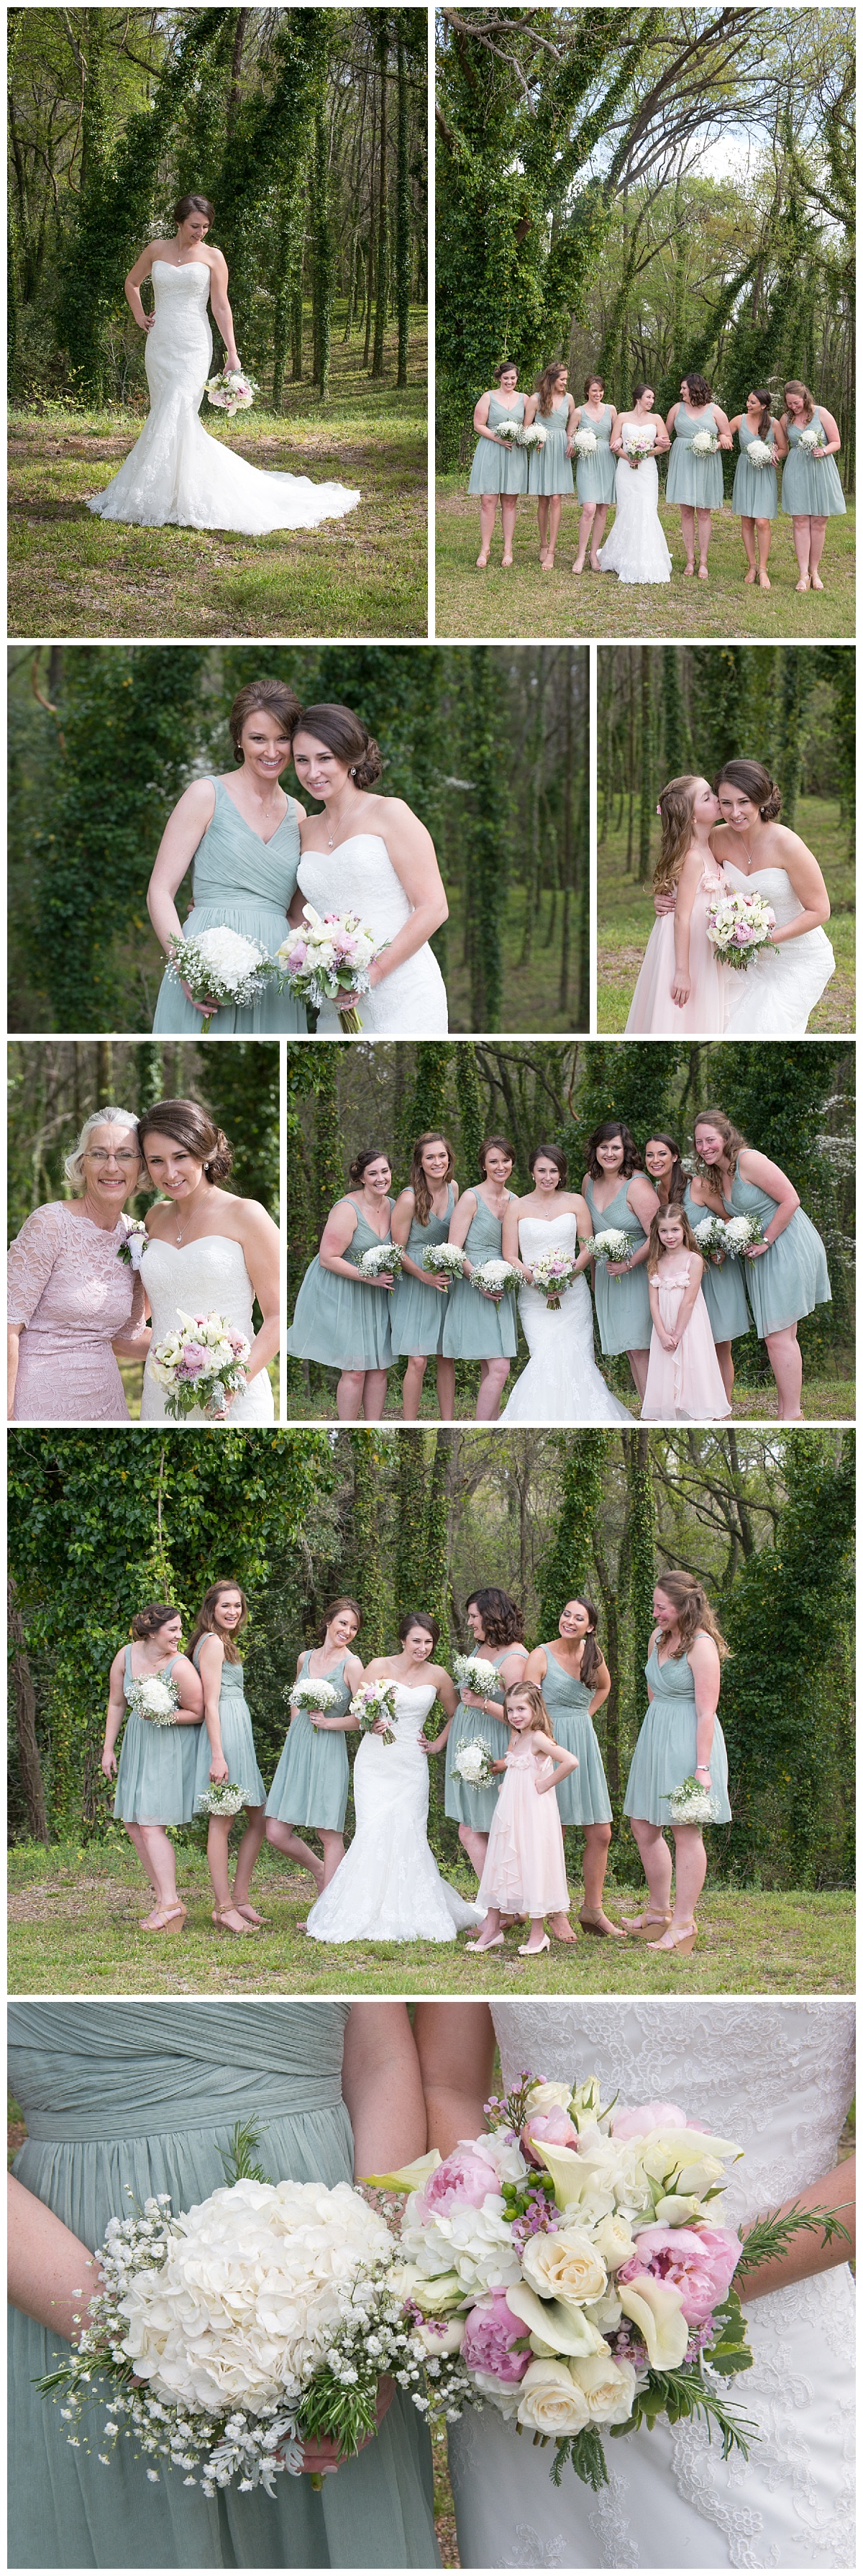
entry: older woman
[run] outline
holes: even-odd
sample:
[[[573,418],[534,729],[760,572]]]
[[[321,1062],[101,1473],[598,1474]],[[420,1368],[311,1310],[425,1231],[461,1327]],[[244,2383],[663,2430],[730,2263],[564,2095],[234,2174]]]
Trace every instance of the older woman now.
[[[126,1422],[129,1417],[116,1356],[146,1359],[149,1337],[144,1330],[144,1291],[124,1253],[130,1226],[122,1210],[144,1177],[135,1116],[110,1105],[91,1114],[63,1168],[74,1196],[33,1210],[8,1251],[9,1418],[21,1422]]]

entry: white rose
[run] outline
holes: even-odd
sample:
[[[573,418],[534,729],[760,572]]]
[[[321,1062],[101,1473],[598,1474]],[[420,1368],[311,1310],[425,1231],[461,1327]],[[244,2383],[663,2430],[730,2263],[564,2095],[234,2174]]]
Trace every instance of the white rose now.
[[[627,2219],[615,2213],[602,2220],[595,2232],[593,2241],[597,2252],[609,2272],[614,2272],[628,2260],[633,2248],[633,2235]]]
[[[580,2305],[602,2296],[607,2286],[606,2266],[586,2228],[570,2227],[551,2233],[540,2233],[528,2240],[522,2259],[523,2278],[541,2295],[571,2301]]]
[[[567,2083],[551,2082],[538,2082],[533,2085],[527,2098],[529,2112],[534,2115],[545,2112],[556,2106],[568,2111],[571,2097],[571,2088]]]
[[[636,2326],[644,2341],[651,2367],[663,2370],[678,2368],[684,2359],[689,2337],[689,2330],[683,2315],[679,2292],[646,2273],[631,2281],[617,2284],[618,2295],[624,2312]]]
[[[590,2417],[595,2423],[618,2424],[626,2422],[631,2413],[636,2387],[636,2373],[631,2363],[616,2363],[610,2354],[572,2362],[572,2376],[585,2398]]]
[[[421,2345],[423,2351],[432,2358],[456,2353],[461,2350],[467,2319],[464,2315],[451,2318],[444,2326],[420,2324],[413,2329],[413,2339]]]
[[[451,2269],[444,2273],[426,2277],[416,2265],[396,2265],[389,2277],[396,2296],[405,2300],[412,2300],[428,2314],[438,2315],[457,2305],[463,2296],[462,2285],[456,2272]]]
[[[690,2226],[699,2219],[710,2218],[716,2214],[696,2196],[675,2193],[659,2198],[654,2213],[654,2223],[672,2226]]]
[[[589,2421],[589,2409],[584,2393],[576,2384],[565,2364],[551,2360],[533,2361],[522,2383],[517,2418],[519,2423],[554,2439],[569,2437],[581,2431]]]

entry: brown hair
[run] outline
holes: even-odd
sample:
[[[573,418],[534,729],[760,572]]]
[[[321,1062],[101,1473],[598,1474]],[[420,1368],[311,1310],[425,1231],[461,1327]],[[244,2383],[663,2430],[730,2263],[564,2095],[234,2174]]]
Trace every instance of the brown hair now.
[[[244,727],[250,716],[257,711],[266,712],[274,718],[290,741],[295,730],[300,713],[300,702],[292,688],[274,676],[246,683],[236,695],[229,712],[228,721],[236,761],[241,764],[244,757],[241,747],[241,738]]]
[[[433,1648],[437,1646],[440,1634],[440,1624],[432,1616],[416,1611],[404,1615],[398,1626],[398,1634],[400,1642],[404,1643],[410,1632],[416,1628],[421,1628],[431,1636]]]
[[[209,225],[215,220],[215,209],[210,200],[200,193],[191,193],[182,197],[173,207],[173,219],[179,224],[185,221],[194,212],[205,214]]]
[[[811,422],[815,408],[815,402],[814,397],[807,385],[800,380],[791,379],[784,383],[784,392],[786,399],[789,393],[803,398],[806,423]]]
[[[698,779],[694,774],[682,774],[666,783],[660,792],[658,807],[661,823],[661,846],[653,877],[654,892],[663,893],[674,890],[690,846],[695,796]]]
[[[674,1157],[676,1166],[670,1177],[668,1207],[684,1199],[686,1186],[686,1175],[683,1168],[681,1149],[676,1139],[664,1131],[652,1130],[645,1143],[645,1170],[647,1170],[647,1151],[651,1143],[664,1145]],[[658,1184],[653,1180],[653,1186],[658,1189]]]
[[[379,1160],[385,1160],[390,1167],[390,1157],[384,1148],[370,1147],[361,1150],[354,1158],[349,1167],[349,1181],[353,1187],[359,1187],[362,1183],[367,1168]]]
[[[698,372],[683,375],[682,382],[686,387],[695,408],[703,407],[712,401],[712,389],[704,376]]]
[[[697,1633],[702,1630],[713,1639],[722,1660],[730,1651],[723,1637],[701,1581],[694,1575],[679,1569],[672,1569],[657,1577],[655,1588],[664,1592],[677,1611],[677,1623],[681,1640],[680,1655],[687,1655]]]
[[[522,1612],[510,1595],[501,1588],[492,1586],[472,1591],[468,1597],[466,1607],[474,1604],[479,1610],[483,1623],[485,1642],[496,1647],[524,1642],[524,1624]]]
[[[545,367],[539,378],[535,389],[539,397],[538,406],[541,415],[545,416],[551,413],[557,380],[561,373],[568,372],[565,361],[558,361]]]
[[[623,1161],[619,1171],[621,1179],[630,1177],[641,1169],[635,1142],[626,1124],[619,1120],[611,1119],[600,1123],[592,1132],[588,1139],[585,1154],[589,1178],[607,1177],[597,1159],[597,1146],[619,1137],[623,1145]]]
[[[150,1602],[134,1615],[129,1628],[129,1636],[133,1643],[151,1639],[167,1621],[182,1615],[177,1607],[161,1602]]]
[[[225,1660],[233,1664],[239,1663],[241,1658],[234,1640],[236,1634],[241,1634],[248,1621],[248,1603],[241,1586],[229,1577],[212,1585],[206,1593],[195,1621],[187,1651],[191,1657],[197,1644],[204,1635],[218,1635],[223,1646]],[[218,1624],[218,1601],[227,1590],[238,1592],[242,1603],[242,1614],[238,1631],[230,1633],[220,1631]]]
[[[593,371],[587,375],[584,381],[584,401],[588,400],[592,384],[598,384],[604,395],[605,389],[605,378],[597,372]]]
[[[347,766],[358,789],[371,788],[382,773],[383,761],[377,743],[353,711],[342,704],[326,702],[300,710],[294,729],[295,737],[300,731],[310,733]]]
[[[664,1249],[660,1237],[660,1228],[670,1222],[680,1226],[683,1237],[684,1248],[690,1253],[694,1252],[702,1258],[689,1218],[680,1202],[673,1202],[666,1206],[661,1207],[652,1220],[650,1227],[646,1265],[648,1277],[654,1275],[659,1258]]]
[[[647,391],[653,390],[649,380],[640,380],[634,386],[632,398],[633,404],[638,402]]]
[[[582,1640],[582,1651],[579,1677],[584,1686],[592,1690],[598,1677],[603,1660],[596,1633],[599,1613],[595,1605],[582,1592],[567,1597],[586,1611],[593,1624]]]
[[[528,1682],[519,1682],[508,1686],[504,1694],[504,1715],[507,1716],[509,1702],[516,1697],[528,1700],[533,1712],[537,1731],[541,1732],[553,1743],[554,1733],[549,1714],[540,1689],[536,1684]]]
[[[751,393],[761,406],[761,411],[758,435],[765,440],[771,424],[771,398],[769,389],[752,387]]]
[[[422,1227],[427,1226],[431,1210],[431,1192],[422,1164],[422,1151],[431,1142],[439,1143],[446,1147],[448,1163],[442,1186],[448,1185],[453,1177],[455,1165],[453,1145],[443,1131],[434,1130],[423,1132],[416,1140],[413,1147],[409,1178],[409,1185],[414,1191],[416,1217]]]
[[[736,1171],[740,1153],[745,1147],[747,1141],[723,1112],[709,1108],[697,1114],[693,1126],[693,1138],[694,1144],[699,1125],[710,1124],[722,1136],[732,1171]],[[695,1143],[695,1149],[699,1170],[707,1177],[715,1176],[715,1167],[703,1164]]]
[[[478,1162],[482,1178],[486,1178],[486,1157],[489,1149],[496,1149],[505,1155],[514,1166],[515,1160],[515,1151],[509,1139],[502,1134],[495,1133],[487,1136],[483,1139],[479,1149]]]
[[[146,1137],[153,1132],[167,1135],[202,1163],[206,1178],[213,1183],[221,1182],[229,1177],[233,1163],[233,1148],[223,1132],[196,1102],[186,1099],[171,1099],[158,1102],[145,1112],[138,1123],[138,1140],[146,1162]]]
[[[326,1605],[320,1616],[320,1629],[319,1642],[324,1643],[327,1628],[334,1618],[342,1611],[348,1611],[356,1617],[358,1634],[362,1625],[362,1615],[360,1606],[352,1596],[337,1596]]]
[[[507,358],[496,365],[491,371],[493,381],[499,384],[505,372],[512,371],[518,376],[518,369],[515,361]]]
[[[716,781],[716,793],[725,782],[735,787],[758,807],[761,819],[765,821],[775,819],[781,811],[781,793],[768,771],[761,763],[745,759],[732,759],[721,768]]]
[[[566,1187],[568,1171],[567,1159],[564,1153],[554,1145],[540,1143],[532,1149],[529,1159],[529,1171],[533,1175],[537,1161],[542,1158],[550,1160],[557,1170],[562,1187]]]

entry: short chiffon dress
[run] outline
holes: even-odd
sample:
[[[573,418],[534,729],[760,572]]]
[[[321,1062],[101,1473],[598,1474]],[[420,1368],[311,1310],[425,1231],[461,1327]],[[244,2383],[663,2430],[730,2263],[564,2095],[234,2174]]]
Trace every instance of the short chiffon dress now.
[[[211,779],[215,794],[214,813],[193,856],[193,909],[182,925],[184,939],[223,926],[259,944],[272,958],[288,934],[287,910],[296,888],[300,854],[298,806],[289,798],[285,815],[266,843],[242,815],[221,778]],[[210,1037],[308,1035],[305,1009],[289,993],[279,991],[277,979],[269,979],[256,1003],[239,1008],[227,1006],[213,1014]],[[153,1034],[201,1038],[202,1020],[174,978],[166,973],[161,983],[153,1021]]]
[[[455,1756],[466,1742],[484,1740],[493,1760],[504,1759],[510,1740],[509,1724],[489,1715],[488,1711],[465,1704],[461,1691],[445,1748],[445,1815],[479,1833],[489,1832],[496,1810],[498,1792],[494,1783],[482,1788],[471,1787],[454,1769]],[[475,1649],[477,1659],[491,1663],[499,1670],[502,1663],[516,1651],[527,1661],[527,1649],[515,1643],[494,1651],[483,1645]],[[487,1692],[486,1697],[499,1701],[503,1711],[504,1687],[501,1683],[498,1690]]]
[[[349,1786],[349,1764],[345,1732],[316,1728],[308,1710],[300,1708],[294,1711],[266,1804],[266,1815],[289,1825],[341,1832],[344,1826]],[[326,1710],[327,1717],[345,1717],[352,1697],[342,1658],[324,1678],[336,1694],[336,1702]],[[311,1649],[306,1649],[301,1656],[297,1680],[310,1679]]]
[[[194,1722],[160,1725],[142,1717],[130,1706],[126,1718],[117,1770],[114,1818],[127,1824],[169,1826],[190,1822],[194,1814],[199,1743],[202,1727]],[[123,1688],[127,1703],[133,1678],[131,1667],[132,1646],[127,1644],[124,1655]],[[157,1677],[169,1677],[177,1658],[172,1656]]]
[[[550,1789],[540,1794],[536,1783],[554,1773],[554,1758],[535,1749],[544,1739],[535,1736],[529,1746],[521,1738],[505,1755],[506,1769],[500,1783],[477,1899],[478,1905],[508,1913],[523,1912],[533,1918],[569,1910],[570,1904],[561,1822],[556,1797]]]
[[[746,1288],[758,1337],[789,1327],[823,1303],[833,1302],[823,1241],[803,1209],[799,1207],[782,1233],[757,1258],[744,1261]],[[730,1200],[724,1202],[730,1213],[755,1216],[766,1230],[779,1204],[767,1193],[735,1172]]]
[[[731,506],[734,513],[756,519],[774,520],[778,509],[778,480],[775,460],[758,468],[749,459],[748,450],[759,434],[750,430],[746,421],[742,418],[738,434],[740,453],[735,470]],[[775,450],[775,427],[772,421],[766,441],[760,442],[770,446],[773,455]]]
[[[470,494],[496,493],[506,496],[525,494],[528,488],[528,451],[509,442],[501,444],[480,435],[472,463],[468,487]],[[519,393],[512,404],[504,405],[493,391],[490,397],[487,425],[490,430],[497,430],[504,421],[513,420],[523,424],[525,409],[525,396]]]
[[[219,1703],[219,1722],[223,1753],[229,1767],[229,1782],[242,1790],[246,1807],[255,1808],[265,1805],[266,1790],[255,1753],[251,1717],[244,1693],[243,1662],[231,1663],[226,1658],[222,1666]],[[196,1805],[210,1787],[211,1750],[206,1725],[202,1725],[198,1742],[195,1787]],[[193,1651],[193,1664],[198,1671],[201,1646],[204,1641],[200,1638]]]
[[[589,1712],[592,1691],[579,1678],[565,1671],[556,1657],[550,1642],[544,1645],[546,1672],[540,1687],[558,1745],[576,1756],[578,1768],[559,1781],[555,1794],[562,1826],[612,1822],[612,1808],[599,1744]]]
[[[732,970],[717,958],[707,936],[707,914],[710,901],[726,889],[721,867],[705,862],[691,911],[689,940],[690,992],[688,1000],[682,1007],[671,998],[675,968],[675,913],[660,914],[654,921],[634,991],[626,1024],[626,1035],[659,1035],[670,1037],[685,1035],[722,1036],[728,1012]]]
[[[597,449],[586,456],[576,453],[576,489],[579,501],[583,504],[612,504],[615,499],[615,478],[616,460],[612,453],[610,444],[613,424],[611,406],[604,405],[600,417],[593,420],[586,407],[582,409],[579,427],[592,429],[597,441]]]
[[[122,1214],[113,1230],[104,1230],[63,1201],[39,1207],[27,1217],[7,1256],[8,1325],[21,1333],[13,1412],[14,1421],[49,1424],[53,1422],[128,1423],[130,1419],[113,1340],[144,1332],[144,1291],[137,1274],[119,1256],[131,1222]],[[146,1336],[141,1347],[142,1361],[147,1351]]]
[[[340,1274],[324,1269],[317,1255],[306,1270],[297,1298],[293,1320],[285,1341],[289,1355],[339,1369],[376,1370],[388,1368],[392,1360],[390,1305],[393,1291],[358,1282],[355,1286]],[[358,1269],[364,1251],[390,1241],[389,1227],[383,1239],[373,1229],[355,1200],[346,1201],[356,1212],[356,1228],[344,1257]]]
[[[397,1279],[392,1293],[390,1323],[392,1352],[395,1357],[404,1356],[442,1354],[444,1329],[452,1285],[445,1294],[403,1271]],[[454,1188],[451,1182],[448,1187],[446,1214],[440,1218],[431,1211],[424,1226],[414,1212],[406,1247],[409,1258],[420,1264],[425,1250],[447,1241],[455,1202]]]
[[[705,1267],[701,1287],[715,1344],[745,1335],[751,1328],[751,1319],[747,1303],[743,1261],[736,1256],[727,1256],[718,1268],[705,1255]],[[684,1212],[694,1233],[712,1212],[693,1199],[690,1185],[688,1181],[682,1203]]]
[[[456,1359],[476,1360],[516,1356],[517,1347],[517,1324],[514,1297],[507,1291],[496,1304],[473,1288],[469,1279],[456,1280],[447,1297],[442,1342],[443,1355]],[[495,1217],[476,1188],[476,1208],[462,1249],[473,1267],[502,1254],[502,1220]],[[508,1202],[514,1193],[506,1192]]]
[[[556,495],[572,495],[574,488],[572,464],[566,452],[569,399],[568,395],[555,400],[550,414],[537,413],[534,418],[546,431],[546,441],[528,451],[528,491],[531,497],[550,497]]]
[[[703,417],[693,418],[681,401],[675,416],[673,441],[668,464],[666,499],[667,503],[720,511],[723,503],[723,451],[703,455],[694,452],[692,441],[704,429],[718,435],[714,404],[707,405]]]
[[[675,1350],[665,1350],[655,1329],[652,1335],[641,1419],[646,1420],[677,1421],[714,1421],[726,1417],[731,1410],[716,1356],[715,1343],[704,1298],[699,1287],[692,1313]],[[691,1273],[692,1256],[684,1251],[668,1274],[655,1274],[662,1326],[674,1332]]]
[[[658,1647],[653,1648],[645,1668],[645,1677],[652,1696],[635,1748],[623,1800],[623,1814],[661,1826],[671,1822],[670,1793],[696,1772],[697,1757],[697,1719],[694,1681],[687,1655],[659,1662]],[[710,1763],[710,1790],[717,1822],[730,1822],[727,1753],[718,1715],[715,1719]]]
[[[102,2241],[109,2218],[164,2190],[179,2212],[223,2185],[236,2124],[255,2121],[260,2162],[269,2177],[334,2184],[353,2180],[353,2137],[341,2087],[347,2003],[275,1998],[236,2003],[171,1996],[170,2001],[17,2001],[9,2013],[10,2078],[29,2131],[13,2168],[19,2180],[93,2250]],[[11,2492],[10,2565],[37,2568],[437,2567],[429,2437],[410,2398],[398,2391],[373,2441],[315,2490],[309,2476],[278,2475],[273,2497],[232,2487],[209,2498],[161,2462],[153,2484],[131,2441],[120,2438],[103,2467],[95,2438],[72,2449],[58,2403],[40,2398],[33,2383],[67,2348],[60,2337],[12,2308],[9,2371]]]
[[[821,413],[816,405],[811,423],[788,422],[786,431],[790,452],[783,466],[781,507],[784,515],[827,516],[846,515],[846,505],[835,456],[822,456],[820,463],[813,463],[800,443],[803,429],[821,424]]]
[[[646,1264],[641,1262],[636,1270],[609,1278],[606,1261],[597,1261],[595,1265],[595,1302],[602,1352],[609,1356],[650,1346],[652,1327]],[[633,1254],[647,1241],[646,1233],[627,1201],[628,1179],[624,1178],[612,1202],[603,1210],[595,1204],[590,1179],[585,1180],[584,1189],[595,1235],[610,1228],[623,1229],[631,1239]]]

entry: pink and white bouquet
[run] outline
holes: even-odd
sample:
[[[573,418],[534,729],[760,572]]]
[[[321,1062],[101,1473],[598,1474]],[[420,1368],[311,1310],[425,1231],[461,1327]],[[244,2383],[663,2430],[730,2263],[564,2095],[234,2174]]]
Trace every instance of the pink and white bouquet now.
[[[364,1734],[374,1731],[381,1720],[380,1741],[391,1745],[396,1739],[396,1684],[381,1679],[363,1682],[350,1701],[349,1716]]]
[[[292,1708],[306,1712],[313,1726],[317,1716],[325,1713],[338,1704],[339,1691],[327,1680],[307,1676],[286,1687],[282,1694]]]
[[[550,1248],[531,1261],[531,1274],[530,1283],[545,1299],[547,1308],[552,1311],[559,1309],[562,1295],[571,1284],[574,1268],[574,1258],[560,1250]]]
[[[738,971],[746,968],[759,953],[770,946],[770,933],[775,925],[775,914],[762,895],[753,889],[738,892],[730,890],[708,898],[706,926],[708,940],[720,961]]]
[[[652,454],[655,442],[656,432],[654,425],[638,426],[632,423],[625,423],[622,433],[623,453],[633,470],[637,470],[639,463]]]
[[[205,389],[210,404],[214,407],[223,409],[229,416],[252,406],[255,395],[259,389],[257,382],[243,370],[232,370],[225,368],[208,380]]]
[[[465,1258],[463,1250],[454,1244],[443,1242],[428,1246],[423,1250],[421,1265],[423,1270],[444,1279],[448,1290],[452,1281],[457,1281],[464,1276]]]
[[[276,968],[263,947],[225,925],[217,925],[188,937],[174,936],[165,969],[170,979],[186,984],[195,1002],[212,1001],[216,1007],[248,1007],[258,999]],[[201,1036],[209,1035],[214,1014],[211,1010],[201,1021]]]
[[[350,993],[366,994],[370,990],[369,967],[379,952],[372,932],[354,913],[321,915],[308,903],[303,908],[303,924],[292,930],[280,946],[275,960],[285,987],[299,1000],[319,1012],[326,1002],[335,1002],[344,1034],[361,1034],[362,1023],[354,1003],[338,999]]]
[[[218,1313],[189,1315],[178,1308],[179,1325],[151,1349],[147,1365],[156,1380],[166,1391],[166,1414],[178,1420],[198,1409],[214,1420],[225,1416],[229,1398],[246,1390],[246,1368],[251,1346],[245,1335]]]

